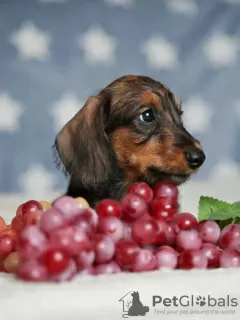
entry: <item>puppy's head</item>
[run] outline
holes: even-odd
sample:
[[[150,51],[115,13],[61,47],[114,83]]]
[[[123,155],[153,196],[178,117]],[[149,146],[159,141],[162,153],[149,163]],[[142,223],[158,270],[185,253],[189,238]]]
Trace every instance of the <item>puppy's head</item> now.
[[[181,118],[182,114],[181,105],[172,92],[161,83],[148,77],[140,76],[125,76],[116,80],[106,87],[95,97],[90,97],[81,110],[65,126],[57,136],[55,145],[61,160],[73,183],[78,184],[93,191],[102,184],[112,181],[120,174],[123,181],[128,185],[137,181],[144,181],[152,185],[162,179],[170,180],[178,185],[187,180],[192,173],[199,169],[205,159],[200,143],[185,129]]]

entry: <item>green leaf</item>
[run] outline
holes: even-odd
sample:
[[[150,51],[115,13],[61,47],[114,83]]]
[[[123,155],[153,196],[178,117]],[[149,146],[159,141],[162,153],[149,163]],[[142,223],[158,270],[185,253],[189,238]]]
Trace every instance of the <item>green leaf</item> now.
[[[232,217],[228,215],[224,218],[222,219],[223,216],[225,216],[225,213],[228,213],[231,206],[231,204],[227,202],[222,201],[212,197],[202,196],[201,196],[199,201],[198,212],[198,220],[200,221],[209,219],[214,220],[222,220],[227,219]],[[213,215],[215,215],[215,218],[213,218]],[[240,206],[240,201],[239,204]]]

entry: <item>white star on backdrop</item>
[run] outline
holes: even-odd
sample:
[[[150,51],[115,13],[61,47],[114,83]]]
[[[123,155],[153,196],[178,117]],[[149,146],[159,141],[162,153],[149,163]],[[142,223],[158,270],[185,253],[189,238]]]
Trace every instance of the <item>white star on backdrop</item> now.
[[[79,47],[83,50],[84,54],[84,59],[87,64],[92,65],[99,64],[99,63],[107,65],[111,65],[116,62],[116,57],[115,53],[116,49],[118,43],[116,39],[105,32],[104,28],[100,27],[92,27],[86,32],[79,36],[77,40]]]
[[[195,0],[165,0],[165,4],[168,10],[172,13],[188,15],[193,15],[197,13],[198,11],[198,6]]]
[[[22,191],[26,193],[26,194],[39,196],[44,195],[51,193],[56,182],[56,178],[52,173],[45,169],[42,165],[38,164],[32,164],[28,169],[28,170],[20,175],[18,183]]]
[[[76,94],[72,93],[65,93],[59,100],[54,103],[50,110],[51,115],[53,116],[54,126],[56,131],[58,131],[76,114],[82,107],[84,103],[77,98]]]
[[[214,180],[221,181],[219,180],[231,181],[235,181],[240,180],[240,164],[229,158],[224,158],[219,161],[212,170],[210,174],[210,178],[211,178]]]
[[[175,45],[171,43],[164,38],[159,36],[159,37],[152,36],[145,43],[140,46],[140,51],[145,55],[147,63],[150,68],[168,69],[172,69],[177,67],[178,65],[178,51]]]
[[[213,114],[213,107],[200,97],[196,96],[194,96],[187,100],[183,107],[184,112],[183,117],[184,124],[188,130],[192,133],[205,133],[208,129],[210,125]]]
[[[230,36],[229,36],[225,34],[221,34],[219,33],[220,34],[215,34],[211,36],[211,37],[207,39],[203,46],[203,51],[210,64],[211,67],[219,68],[231,66],[235,63],[238,56],[238,52],[240,43],[240,39],[238,37]]]
[[[24,111],[23,107],[20,102],[19,102],[15,100],[8,94],[4,92],[0,94],[0,131],[6,131],[12,133],[18,130],[19,128],[19,122],[20,118]]]
[[[20,59],[27,60],[33,59],[41,61],[44,61],[48,59],[50,54],[49,50],[49,46],[51,41],[51,37],[49,33],[42,31],[38,28],[31,22],[25,22],[18,31],[13,32],[10,37],[10,42],[16,49],[20,58]]]
[[[134,3],[135,5],[135,0],[103,0],[107,3],[106,4],[113,6],[121,6],[125,8],[125,9],[129,9],[129,8],[133,7]]]

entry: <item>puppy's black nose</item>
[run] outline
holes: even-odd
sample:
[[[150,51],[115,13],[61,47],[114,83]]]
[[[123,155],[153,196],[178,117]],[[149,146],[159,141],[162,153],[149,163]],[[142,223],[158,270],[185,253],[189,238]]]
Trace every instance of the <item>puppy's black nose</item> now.
[[[196,169],[200,167],[204,162],[206,157],[205,156],[204,152],[200,149],[196,148],[193,148],[186,151],[185,152],[185,156],[189,166],[192,169]]]

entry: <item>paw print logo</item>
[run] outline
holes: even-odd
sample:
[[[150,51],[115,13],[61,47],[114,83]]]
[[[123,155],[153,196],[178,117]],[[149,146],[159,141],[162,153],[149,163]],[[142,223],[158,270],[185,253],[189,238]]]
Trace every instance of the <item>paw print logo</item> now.
[[[206,305],[206,298],[201,296],[197,296],[196,299],[196,304],[202,307],[202,306]]]

